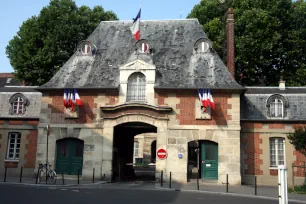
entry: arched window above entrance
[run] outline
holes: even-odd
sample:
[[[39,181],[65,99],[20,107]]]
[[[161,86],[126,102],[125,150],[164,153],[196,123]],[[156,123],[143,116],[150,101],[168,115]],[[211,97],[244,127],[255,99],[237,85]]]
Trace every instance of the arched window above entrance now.
[[[146,79],[145,75],[139,72],[138,72],[131,74],[129,78],[128,78],[127,97],[127,102],[144,102],[146,101],[146,97],[145,93],[146,89]]]

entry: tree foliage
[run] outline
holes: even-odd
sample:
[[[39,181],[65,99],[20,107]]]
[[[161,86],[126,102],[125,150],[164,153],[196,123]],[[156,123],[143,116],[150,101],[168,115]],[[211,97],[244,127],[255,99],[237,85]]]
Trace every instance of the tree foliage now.
[[[236,78],[242,85],[277,85],[281,76],[291,85],[306,85],[306,61],[305,57],[306,45],[306,3],[302,0],[293,1],[289,0],[224,0],[223,4],[221,0],[203,0],[195,6],[187,18],[197,18],[214,44],[214,48],[224,60],[225,58],[225,42],[226,12],[229,7],[234,8],[235,20],[235,52]]]
[[[86,6],[77,7],[73,0],[51,0],[48,6],[43,8],[38,16],[34,16],[24,22],[20,28],[16,36],[15,35],[6,48],[6,53],[15,72],[15,77],[26,82],[27,85],[40,85],[46,83],[68,59],[75,51],[78,43],[87,38],[101,21],[110,20],[116,20],[117,16],[111,11],[105,11],[101,6],[97,6],[92,9]]]
[[[288,140],[289,138],[291,145],[292,143],[296,150],[300,152],[306,157],[306,126],[301,126],[296,128],[294,133],[292,133],[288,134]]]

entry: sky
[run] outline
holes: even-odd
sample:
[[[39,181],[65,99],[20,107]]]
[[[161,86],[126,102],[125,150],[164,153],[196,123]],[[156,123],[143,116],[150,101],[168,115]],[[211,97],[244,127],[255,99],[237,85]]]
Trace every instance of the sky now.
[[[196,4],[200,2],[200,0],[74,0],[78,6],[85,5],[91,7],[98,5],[102,6],[106,10],[111,10],[116,13],[120,20],[131,20],[136,17],[141,3],[142,7],[141,19],[145,20],[166,19],[174,19],[185,18]],[[49,4],[49,0],[0,0],[1,4],[0,11],[0,25],[1,29],[0,36],[0,72],[14,72],[5,53],[5,49],[9,42],[17,33],[23,22],[32,16],[38,15],[41,9]]]

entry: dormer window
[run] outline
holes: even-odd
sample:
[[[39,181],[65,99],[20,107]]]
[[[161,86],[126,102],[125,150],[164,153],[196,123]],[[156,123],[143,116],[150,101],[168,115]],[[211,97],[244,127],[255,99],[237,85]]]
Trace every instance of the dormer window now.
[[[270,105],[270,117],[279,118],[283,118],[283,101],[279,99],[275,99]]]
[[[281,119],[285,117],[286,115],[286,107],[288,107],[288,101],[284,96],[277,94],[270,96],[269,99],[267,101],[268,112],[268,116],[273,119]]]
[[[82,41],[78,44],[77,48],[80,54],[82,55],[86,55],[90,56],[96,54],[97,50],[97,48],[91,41],[85,40],[86,41]]]
[[[209,49],[209,44],[206,42],[201,42],[200,45],[200,50],[199,48],[200,52],[207,52]]]
[[[194,46],[195,51],[199,53],[204,53],[209,52],[211,47],[212,47],[212,43],[207,39],[203,38],[198,39],[195,43]]]
[[[148,41],[144,39],[143,39],[139,41],[138,41],[135,46],[136,46],[136,50],[140,53],[150,53],[150,46]]]
[[[18,94],[13,95],[10,100],[9,103],[10,101],[11,107],[11,111],[10,111],[12,115],[23,115],[25,113],[26,109],[26,105],[28,105],[28,99],[23,95],[19,93],[16,93]]]
[[[92,50],[92,49],[91,45],[87,44],[85,44],[81,49],[82,54],[85,55],[91,54]]]
[[[131,74],[129,78],[128,78],[127,97],[127,102],[144,102],[146,101],[146,97],[145,93],[146,89],[146,79],[145,75],[139,72],[138,72]]]

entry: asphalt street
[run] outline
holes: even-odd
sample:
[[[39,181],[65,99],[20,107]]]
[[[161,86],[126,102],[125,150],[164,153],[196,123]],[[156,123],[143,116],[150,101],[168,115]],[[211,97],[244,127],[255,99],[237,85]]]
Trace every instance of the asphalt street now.
[[[212,194],[190,192],[170,191],[153,190],[148,188],[133,188],[132,186],[128,188],[118,185],[103,185],[97,188],[81,188],[71,187],[67,188],[59,187],[36,187],[12,185],[0,185],[0,193],[1,203],[10,204],[18,204],[22,203],[37,204],[62,204],[72,203],[76,204],[80,203],[85,204],[103,203],[104,204],[127,204],[131,203],[152,204],[201,204],[205,203],[222,204],[226,203],[229,204],[243,204],[247,203],[250,204],[255,203],[268,204],[279,203],[275,200],[269,200],[258,198],[252,198],[235,196]]]

